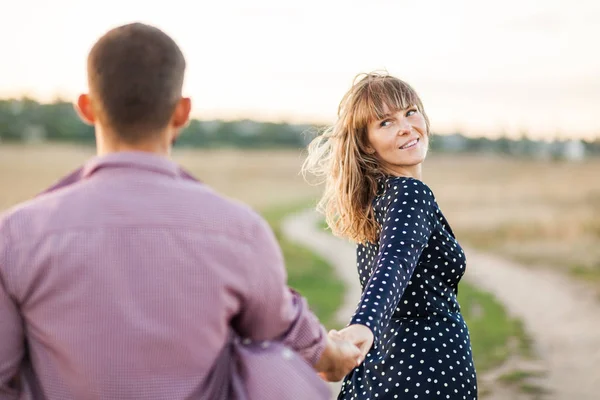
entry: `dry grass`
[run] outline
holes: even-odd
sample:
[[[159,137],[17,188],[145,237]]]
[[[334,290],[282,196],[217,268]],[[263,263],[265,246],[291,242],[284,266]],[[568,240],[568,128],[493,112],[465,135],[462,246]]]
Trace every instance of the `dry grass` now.
[[[462,242],[517,259],[531,265],[541,264],[572,271],[585,278],[600,283],[600,160],[590,160],[580,163],[548,162],[508,159],[489,156],[453,156],[432,154],[424,167],[424,180],[432,187],[443,210]],[[272,206],[313,198],[319,193],[318,188],[307,185],[299,174],[302,157],[298,151],[227,151],[177,150],[173,157],[196,176],[222,193],[248,203],[259,209],[266,209]],[[54,145],[30,147],[2,145],[0,152],[0,210],[30,197],[94,154],[92,148]]]
[[[592,159],[579,163],[531,161],[500,158],[489,156],[452,157],[433,155],[426,166],[424,180],[431,186],[445,214],[462,242],[512,258],[533,266],[537,265],[550,266],[571,271],[594,281],[600,286],[600,159]]]
[[[174,153],[174,158],[197,177],[222,193],[241,200],[259,209],[264,209],[283,204],[297,203],[308,198],[316,198],[319,192],[318,188],[307,185],[303,178],[299,173],[303,159],[300,151],[288,150],[283,151],[261,150],[225,150],[215,151],[181,150]]]
[[[28,147],[8,145],[0,145],[0,209],[5,209],[36,194],[54,182],[60,177],[81,164],[89,157],[94,154],[92,148],[60,146],[44,146]]]
[[[250,151],[228,150],[217,151],[187,150],[175,150],[173,158],[198,178],[223,194],[243,201],[258,209],[263,209],[287,203],[296,203],[300,200],[315,197],[318,193],[318,189],[307,185],[299,173],[302,160],[300,151]],[[94,155],[94,149],[90,147],[60,145],[28,146],[0,145],[0,210],[33,196]]]
[[[532,265],[540,264],[570,270],[600,286],[600,166],[600,159],[577,164],[526,161],[478,156],[464,156],[456,157],[433,154],[424,169],[424,179],[432,188],[445,214],[462,242],[518,259]],[[300,151],[219,151],[177,150],[173,157],[197,177],[224,194],[246,202],[263,211],[277,232],[279,218],[278,207],[291,204],[307,204],[318,195],[319,190],[306,184],[298,173],[302,160]],[[35,194],[94,154],[93,148],[51,145],[37,147],[5,146],[0,147],[0,210]],[[494,368],[513,353],[510,349],[511,340],[517,338],[520,347],[527,345],[528,341],[518,321],[509,318],[501,306],[490,296],[462,283],[461,299],[473,338],[475,355],[480,369]],[[306,295],[312,307],[323,321],[329,321],[339,303],[343,289],[326,265],[305,250],[294,246],[279,237],[289,270],[290,284]],[[516,373],[504,379],[519,380],[521,386],[528,384]],[[471,313],[477,307],[485,309],[484,318]]]

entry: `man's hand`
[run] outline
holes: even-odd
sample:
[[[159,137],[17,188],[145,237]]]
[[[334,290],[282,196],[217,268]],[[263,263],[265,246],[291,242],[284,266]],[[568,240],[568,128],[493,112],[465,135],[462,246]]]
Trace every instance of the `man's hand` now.
[[[315,366],[315,367],[322,379],[331,382],[336,382],[342,380],[348,373],[362,362],[361,352],[359,348],[348,341],[340,338],[329,335],[327,339],[327,345],[320,359]]]
[[[371,330],[367,326],[359,324],[353,324],[339,331],[331,330],[329,333],[330,338],[346,340],[352,343],[360,349],[362,362],[373,345],[374,336]]]

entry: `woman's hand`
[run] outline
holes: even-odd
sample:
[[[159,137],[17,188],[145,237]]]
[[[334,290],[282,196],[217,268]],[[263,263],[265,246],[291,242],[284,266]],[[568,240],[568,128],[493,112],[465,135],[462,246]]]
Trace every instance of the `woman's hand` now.
[[[331,338],[346,340],[357,346],[361,352],[361,359],[364,359],[372,347],[374,338],[373,332],[367,326],[360,324],[353,324],[339,331],[332,330],[328,333]]]
[[[315,366],[315,367],[322,379],[331,382],[337,382],[344,378],[348,373],[362,362],[361,352],[360,349],[349,341],[328,335],[326,347],[320,359]]]

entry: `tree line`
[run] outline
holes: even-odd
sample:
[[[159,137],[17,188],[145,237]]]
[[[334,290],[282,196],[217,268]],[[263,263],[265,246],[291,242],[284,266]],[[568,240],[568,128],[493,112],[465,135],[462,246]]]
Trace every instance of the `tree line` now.
[[[78,118],[71,102],[57,100],[51,103],[41,103],[29,98],[0,100],[0,142],[41,142],[46,141],[94,144],[94,128],[85,124]],[[295,124],[238,120],[234,121],[193,119],[177,141],[177,147],[221,148],[225,147],[244,148],[303,148],[324,127],[310,124]],[[539,141],[531,140],[525,135],[518,139],[503,137],[492,139],[484,137],[473,138],[464,136],[460,133],[441,135],[431,135],[431,151],[444,152],[482,152],[521,155],[534,155],[553,158],[564,156],[574,157],[582,152],[587,155],[600,154],[600,136],[594,140],[581,140],[574,144],[567,140]]]

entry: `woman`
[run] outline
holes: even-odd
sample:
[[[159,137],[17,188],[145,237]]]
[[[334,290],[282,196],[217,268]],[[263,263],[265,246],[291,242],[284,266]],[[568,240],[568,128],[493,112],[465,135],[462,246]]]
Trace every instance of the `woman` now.
[[[477,386],[468,330],[460,311],[456,296],[458,284],[465,271],[465,256],[428,186],[422,182],[422,165],[426,157],[430,132],[428,119],[419,96],[407,83],[389,75],[370,73],[357,80],[341,101],[336,124],[312,141],[303,170],[324,178],[325,192],[319,206],[334,234],[350,239],[357,243],[357,265],[363,293],[349,326],[339,332],[331,331],[331,336],[341,336],[359,345],[365,356],[364,362],[345,377],[339,399],[477,399]]]

